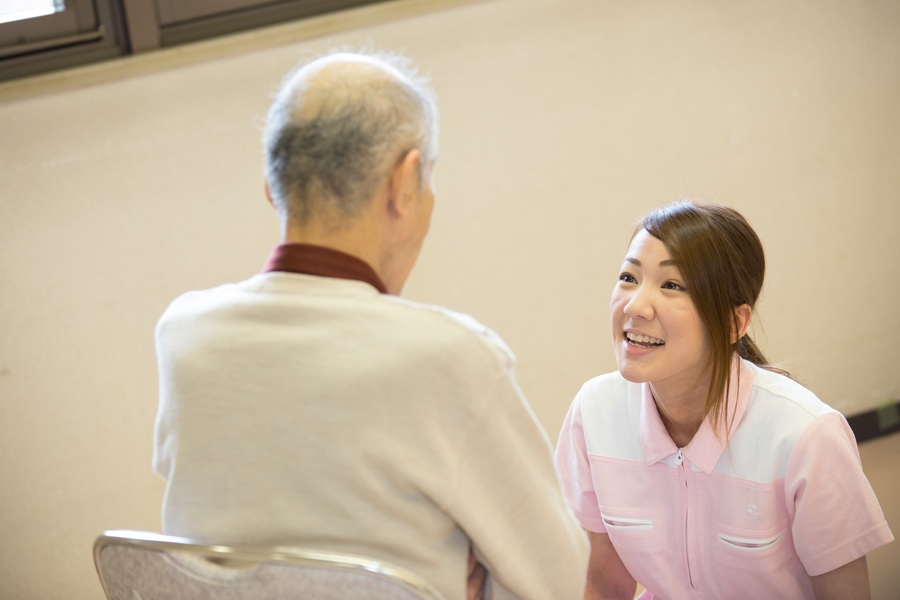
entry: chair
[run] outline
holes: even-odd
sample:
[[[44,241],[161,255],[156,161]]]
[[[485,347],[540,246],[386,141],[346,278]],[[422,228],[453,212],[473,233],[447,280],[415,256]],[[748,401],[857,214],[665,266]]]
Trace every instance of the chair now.
[[[232,547],[206,544],[183,538],[138,531],[116,530],[105,532],[96,539],[94,546],[95,565],[108,600],[423,600],[441,600],[441,596],[416,576],[399,568],[362,557],[288,547]]]

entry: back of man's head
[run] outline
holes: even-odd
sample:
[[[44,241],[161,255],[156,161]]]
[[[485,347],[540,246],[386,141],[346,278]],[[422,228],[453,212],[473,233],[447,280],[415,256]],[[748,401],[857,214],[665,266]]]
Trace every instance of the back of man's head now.
[[[315,218],[337,223],[352,219],[371,201],[393,165],[411,149],[421,151],[420,184],[425,185],[426,167],[435,159],[437,139],[437,116],[433,93],[409,61],[399,56],[355,53],[334,53],[319,57],[301,66],[286,77],[269,111],[264,133],[266,176],[271,198],[283,221],[302,225]]]

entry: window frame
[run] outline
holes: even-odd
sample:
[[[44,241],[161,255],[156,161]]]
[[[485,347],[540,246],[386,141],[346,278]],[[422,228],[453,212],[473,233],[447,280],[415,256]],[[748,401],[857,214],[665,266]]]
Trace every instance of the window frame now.
[[[365,5],[379,3],[387,0],[65,0],[66,10],[46,16],[0,24],[0,82],[42,73],[183,44]]]
[[[0,81],[7,80],[111,58],[124,54],[127,50],[123,33],[123,23],[116,9],[116,3],[105,0],[65,0],[65,10],[50,14],[19,21],[14,21],[0,24]]]
[[[148,0],[122,0],[128,9],[128,27],[134,46],[142,50],[172,46],[267,26],[364,5],[378,3],[386,0],[152,0],[155,10],[151,12],[146,6],[139,8],[141,15],[137,15],[138,5],[146,4]],[[130,18],[134,14],[140,18]],[[179,6],[172,8],[176,2]]]

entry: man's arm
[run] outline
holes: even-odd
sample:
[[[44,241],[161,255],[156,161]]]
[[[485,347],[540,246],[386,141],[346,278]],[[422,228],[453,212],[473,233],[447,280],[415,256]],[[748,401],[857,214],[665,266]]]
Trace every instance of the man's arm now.
[[[458,454],[457,477],[452,496],[446,508],[470,538],[478,560],[486,567],[491,581],[490,588],[496,600],[515,597],[524,600],[582,600],[588,561],[588,544],[586,536],[567,505],[552,463],[549,441],[515,384],[507,375],[498,373],[491,384],[482,388],[481,393],[489,399],[482,414],[473,423]]]
[[[631,600],[634,596],[637,588],[637,584],[622,562],[610,540],[608,534],[602,533],[588,532],[591,548],[585,600]]]
[[[811,577],[813,589],[817,600],[870,600],[870,590],[866,557],[864,556],[843,566],[821,575]]]

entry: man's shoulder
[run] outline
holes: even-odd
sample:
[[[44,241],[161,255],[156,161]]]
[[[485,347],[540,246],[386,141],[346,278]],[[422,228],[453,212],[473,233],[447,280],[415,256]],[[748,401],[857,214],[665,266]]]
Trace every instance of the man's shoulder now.
[[[511,349],[497,333],[470,315],[438,305],[422,303],[395,296],[383,296],[382,298],[404,313],[404,318],[410,320],[410,331],[414,330],[420,333],[417,337],[427,342],[424,334],[433,334],[431,341],[466,345],[470,344],[484,346],[509,367],[515,362],[515,357]]]
[[[173,300],[160,319],[158,328],[189,323],[192,330],[202,323],[220,325],[238,315],[244,317],[251,316],[254,320],[304,323],[308,326],[326,328],[341,323],[362,340],[376,339],[389,340],[392,348],[423,355],[436,354],[474,361],[488,353],[505,368],[511,368],[516,361],[513,352],[497,333],[470,315],[438,305],[423,303],[392,295],[381,294],[366,284],[356,281],[312,276],[265,273],[240,282],[223,284],[212,288],[185,292]],[[318,316],[313,322],[297,316],[313,312]]]
[[[242,283],[224,283],[211,288],[185,291],[172,300],[161,317],[160,322],[172,320],[182,317],[191,317],[196,313],[211,309],[218,305],[224,305],[229,302],[228,298],[232,296]]]
[[[302,310],[313,304],[339,298],[366,298],[380,296],[377,290],[369,284],[354,280],[284,272],[263,272],[238,281],[223,283],[209,288],[186,291],[177,296],[169,305],[164,317],[180,314],[193,315],[219,311],[242,310],[250,305],[255,312]]]

